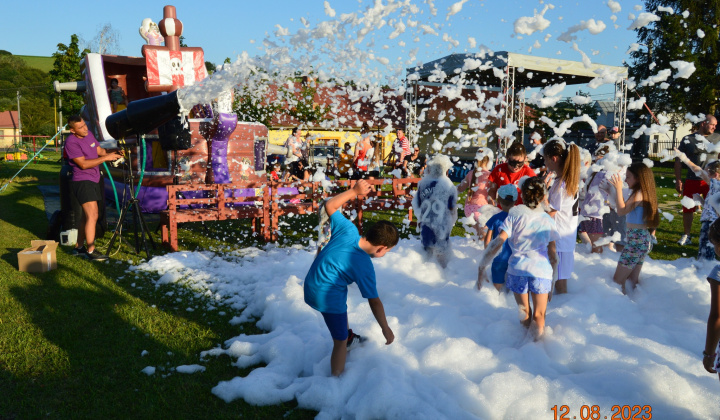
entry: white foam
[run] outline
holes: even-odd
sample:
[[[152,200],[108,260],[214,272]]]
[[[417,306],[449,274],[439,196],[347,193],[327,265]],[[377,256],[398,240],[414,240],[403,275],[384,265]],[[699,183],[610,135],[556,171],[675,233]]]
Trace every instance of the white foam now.
[[[314,257],[315,249],[248,248],[226,255],[182,251],[155,258],[133,269],[154,272],[157,283],[164,273],[172,271],[192,290],[208,290],[212,298],[235,307],[236,318],[256,321],[266,334],[226,337],[223,348],[210,349],[200,357],[229,354],[238,368],[264,363],[246,376],[220,382],[211,392],[227,401],[241,398],[254,405],[276,404],[296,399],[300,407],[320,411],[320,418],[546,418],[552,418],[550,407],[561,402],[577,412],[581,405],[599,405],[605,413],[613,405],[651,405],[655,418],[712,418],[719,403],[717,377],[703,371],[699,349],[703,348],[709,299],[705,277],[713,265],[685,258],[671,262],[646,259],[639,288],[627,297],[612,280],[618,254],[610,252],[588,255],[576,253],[575,272],[569,282],[569,294],[556,296],[548,306],[546,335],[542,342],[533,342],[518,322],[517,307],[512,295],[499,294],[490,286],[476,293],[474,286],[481,246],[472,240],[452,237],[453,258],[445,270],[422,259],[422,247],[417,239],[404,239],[385,257],[374,260],[379,293],[397,341],[387,347],[368,305],[354,286],[349,287],[348,308],[350,327],[369,338],[365,345],[349,353],[345,372],[339,379],[330,377],[329,356],[333,344],[321,315],[303,302],[302,280]]]

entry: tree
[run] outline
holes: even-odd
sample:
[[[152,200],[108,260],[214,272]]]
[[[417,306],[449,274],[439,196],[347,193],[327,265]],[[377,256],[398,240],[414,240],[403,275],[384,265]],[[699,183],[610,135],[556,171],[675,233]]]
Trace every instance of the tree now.
[[[54,134],[54,120],[51,99],[50,78],[48,74],[38,69],[31,68],[21,59],[12,55],[0,55],[0,111],[17,110],[17,92],[19,91],[21,96],[20,100],[21,110],[20,116],[24,135],[49,135]]]
[[[233,106],[233,110],[241,121],[252,121],[261,123],[269,128],[274,116],[283,110],[283,101],[280,99],[285,96],[285,91],[284,87],[275,85],[264,71],[258,70],[240,86],[235,89],[235,93]]]
[[[85,55],[91,51],[85,49],[80,51],[78,35],[73,34],[69,45],[59,43],[57,52],[53,54],[55,60],[50,75],[52,79],[61,82],[79,81],[83,79],[80,68],[80,62]],[[83,105],[83,99],[80,93],[74,92],[62,92],[60,96],[62,100],[62,105],[61,110],[65,116],[75,115],[79,113]]]
[[[114,29],[110,23],[105,23],[98,31],[98,32],[91,41],[87,43],[86,49],[92,52],[103,54],[117,54],[120,49],[119,46],[120,34]]]
[[[308,126],[312,126],[326,119],[327,114],[330,112],[330,105],[320,105],[314,101],[317,91],[317,84],[310,76],[302,78],[301,90],[297,94],[288,96],[288,115],[298,120],[303,125]]]
[[[718,24],[720,24],[720,0],[645,0],[645,9],[658,15],[661,19],[646,26],[636,29],[640,49],[631,53],[632,61],[629,66],[629,74],[637,84],[636,90],[640,96],[645,96],[647,105],[656,112],[665,112],[670,116],[672,123],[682,120],[685,113],[700,114],[714,114],[717,110],[718,87],[720,82],[720,45]],[[674,61],[684,61],[694,64],[696,71],[688,78],[675,78],[671,75],[664,83],[647,79],[664,71],[671,70],[674,75],[678,71],[670,65]],[[673,12],[657,11],[659,6],[672,8]]]
[[[213,74],[217,69],[216,65],[214,63],[207,61],[205,61],[205,67],[208,74],[209,75]]]

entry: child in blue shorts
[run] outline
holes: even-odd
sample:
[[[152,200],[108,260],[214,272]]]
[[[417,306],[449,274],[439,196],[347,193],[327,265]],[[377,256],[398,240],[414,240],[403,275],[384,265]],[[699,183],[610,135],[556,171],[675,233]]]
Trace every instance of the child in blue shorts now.
[[[377,294],[375,274],[371,258],[379,258],[383,256],[398,243],[399,237],[397,229],[393,224],[385,221],[376,222],[361,238],[356,227],[338,211],[347,201],[363,195],[367,195],[371,187],[365,180],[358,180],[352,188],[326,201],[324,205],[330,220],[332,234],[327,244],[318,254],[305,277],[304,288],[304,298],[306,303],[322,314],[333,340],[333,348],[331,356],[331,371],[333,376],[339,376],[344,370],[348,348],[365,340],[349,329],[347,310],[348,284],[356,283],[363,297],[366,298],[388,344],[393,342],[394,334],[388,325],[383,305]]]
[[[487,230],[484,240],[486,250],[492,239],[496,238],[500,233],[500,228],[507,217],[511,208],[513,208],[518,197],[516,185],[510,184],[501,186],[498,190],[498,203],[503,210],[491,217],[486,224]],[[512,253],[507,241],[503,246],[502,250],[499,255],[494,258],[491,267],[491,276],[493,284],[498,291],[502,291],[508,266],[508,261]],[[478,283],[478,289],[482,285]]]
[[[513,292],[520,311],[520,321],[528,329],[534,320],[536,328],[536,340],[543,336],[545,322],[545,313],[557,265],[557,257],[555,245],[558,235],[555,220],[545,212],[547,192],[544,180],[540,176],[526,179],[522,186],[521,193],[524,204],[516,206],[511,210],[500,228],[501,232],[487,247],[480,263],[477,282],[480,283],[486,280],[485,270],[507,239],[512,252],[509,262],[506,279],[506,287]],[[533,305],[532,309],[528,301],[531,296]]]

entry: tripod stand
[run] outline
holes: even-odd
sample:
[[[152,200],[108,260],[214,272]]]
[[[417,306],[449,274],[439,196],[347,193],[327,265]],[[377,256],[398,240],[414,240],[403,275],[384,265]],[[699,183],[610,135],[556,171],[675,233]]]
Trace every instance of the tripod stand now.
[[[125,141],[119,139],[118,144],[125,150],[126,162],[124,181],[127,186],[130,196],[121,211],[118,222],[108,245],[108,256],[116,239],[125,240],[122,236],[122,229],[125,218],[128,213],[132,212],[135,240],[135,253],[140,254],[141,243],[149,261],[150,255],[148,244],[148,239],[154,251],[155,244],[150,233],[150,231],[140,210],[139,201],[136,196],[136,193],[130,149]],[[136,136],[144,143],[144,136]],[[138,155],[137,165],[140,166],[140,160]]]

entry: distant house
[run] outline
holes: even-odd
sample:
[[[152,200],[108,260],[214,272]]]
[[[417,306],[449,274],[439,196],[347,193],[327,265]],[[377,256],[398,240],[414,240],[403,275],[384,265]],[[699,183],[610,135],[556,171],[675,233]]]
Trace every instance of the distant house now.
[[[610,128],[617,125],[615,122],[615,106],[614,102],[610,101],[595,101],[593,107],[597,112],[597,116],[595,116],[595,120],[598,125],[603,125]]]
[[[0,148],[10,148],[21,139],[19,137],[20,134],[18,130],[18,111],[5,111],[0,113]]]

